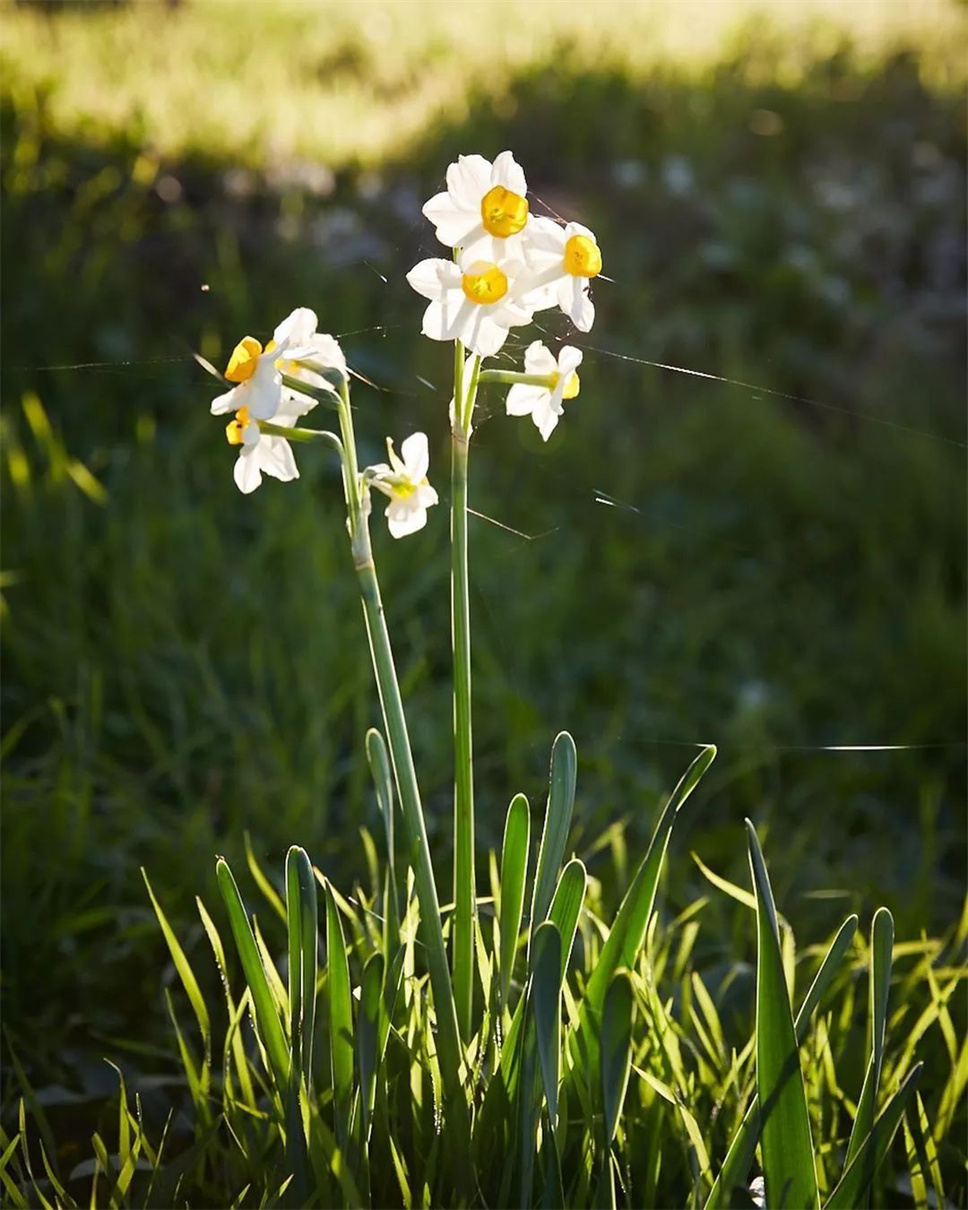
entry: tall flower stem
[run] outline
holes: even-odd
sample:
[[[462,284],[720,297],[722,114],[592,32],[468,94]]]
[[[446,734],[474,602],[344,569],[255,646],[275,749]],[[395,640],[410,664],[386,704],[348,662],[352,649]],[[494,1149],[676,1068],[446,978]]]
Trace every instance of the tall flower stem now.
[[[471,656],[467,528],[468,462],[471,419],[476,396],[480,359],[475,357],[465,370],[463,345],[455,342],[455,381],[451,452],[451,614],[454,679],[453,717],[455,762],[454,830],[455,834],[453,980],[457,1014],[462,1037],[468,1041],[472,1027],[474,951],[474,926],[476,907],[475,843],[471,685]]]
[[[448,1103],[460,1106],[464,1097],[461,1081],[462,1055],[453,990],[442,931],[440,909],[426,828],[404,710],[369,537],[367,508],[359,474],[348,389],[344,381],[340,389],[339,419],[344,453],[342,460],[353,559],[360,587],[365,623],[396,785],[407,834],[420,912],[421,939],[425,948],[437,1019],[437,1046]]]

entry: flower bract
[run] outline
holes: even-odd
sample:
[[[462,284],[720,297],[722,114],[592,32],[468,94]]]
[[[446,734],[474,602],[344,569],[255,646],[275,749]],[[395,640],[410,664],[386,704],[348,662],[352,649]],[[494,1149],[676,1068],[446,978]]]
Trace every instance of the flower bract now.
[[[542,342],[536,341],[529,346],[525,354],[525,372],[531,376],[546,375],[547,385],[516,383],[509,390],[506,402],[508,415],[531,416],[543,439],[547,441],[555,428],[563,411],[563,400],[577,397],[580,387],[577,369],[583,358],[582,351],[572,346],[563,346],[556,358]]]
[[[365,475],[370,484],[389,497],[386,516],[391,535],[396,539],[423,529],[427,519],[427,509],[438,503],[438,493],[428,482],[429,458],[428,440],[424,433],[417,432],[404,439],[398,456],[391,440],[387,440],[389,462],[367,468]]]

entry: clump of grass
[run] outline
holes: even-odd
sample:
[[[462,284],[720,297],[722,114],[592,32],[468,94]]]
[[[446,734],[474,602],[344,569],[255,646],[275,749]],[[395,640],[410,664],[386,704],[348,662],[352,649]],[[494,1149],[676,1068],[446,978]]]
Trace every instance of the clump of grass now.
[[[711,874],[720,891],[746,904],[749,949],[756,934],[756,979],[743,963],[702,971],[704,897],[671,920],[656,913],[656,894],[675,818],[713,760],[713,748],[700,753],[673,793],[616,916],[603,913],[598,885],[555,840],[567,834],[575,784],[555,772],[575,765],[570,736],[558,737],[540,845],[531,844],[527,801],[518,795],[509,807],[503,850],[489,856],[491,895],[480,900],[475,934],[480,997],[459,1073],[443,1071],[433,1001],[423,963],[417,900],[392,847],[393,790],[382,736],[372,731],[368,746],[386,828],[370,885],[343,897],[300,847],[290,849],[280,891],[256,865],[267,911],[250,916],[227,862],[218,861],[223,911],[197,910],[224,986],[221,1005],[207,995],[151,884],[147,886],[184,994],[167,998],[191,1104],[171,1107],[159,1131],[120,1074],[118,1123],[95,1134],[93,1158],[64,1171],[43,1110],[25,1082],[18,1130],[4,1137],[0,1170],[9,1204],[396,1206],[446,1205],[727,1207],[751,1203],[748,1188],[762,1172],[767,1205],[847,1206],[960,1204],[964,1191],[955,1127],[968,1076],[965,1043],[956,1041],[948,1004],[964,981],[968,912],[943,940],[896,943],[889,911],[874,913],[869,941],[852,915],[826,943],[803,946],[776,907],[756,831],[747,825],[753,893]],[[949,1073],[941,1086],[924,1088],[918,1051],[940,1036],[949,1052]],[[930,988],[930,1004],[915,1023],[903,1007],[920,983]]]

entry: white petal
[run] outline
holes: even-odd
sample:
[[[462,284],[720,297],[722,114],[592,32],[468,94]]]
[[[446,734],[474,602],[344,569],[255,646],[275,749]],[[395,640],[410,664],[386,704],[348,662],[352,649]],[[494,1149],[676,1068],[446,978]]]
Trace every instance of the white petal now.
[[[572,373],[576,371],[583,361],[583,351],[567,344],[560,349],[558,357],[558,367],[564,381]]]
[[[539,340],[530,344],[525,353],[525,371],[530,374],[551,374],[558,372],[558,364],[551,351]]]
[[[448,167],[446,175],[448,189],[455,204],[466,209],[476,209],[479,214],[481,201],[490,187],[492,164],[482,156],[475,155],[459,156],[457,161]]]
[[[282,481],[289,481],[299,477],[292,449],[288,441],[279,436],[263,436],[259,449],[258,455],[263,472]]]
[[[423,214],[435,225],[437,238],[443,243],[452,247],[463,246],[469,237],[481,224],[480,204],[475,208],[466,209],[456,206],[449,193],[443,192],[430,199],[423,207]]]
[[[597,244],[596,238],[591,230],[578,222],[569,222],[564,229],[564,237],[565,241],[575,235],[579,235],[587,237],[593,242]]]
[[[516,163],[512,152],[504,151],[498,155],[494,162],[491,174],[491,185],[501,185],[520,196],[525,197],[527,190],[526,179],[523,169]]]
[[[559,269],[556,264],[550,271],[551,280],[543,283],[538,282],[535,274],[529,273],[526,278],[522,280],[520,298],[521,303],[534,311],[544,310],[557,305],[557,285],[559,278]]]
[[[588,295],[588,284],[587,279],[566,274],[558,284],[557,295],[559,305],[580,331],[590,331],[594,318],[594,307]]]
[[[257,452],[258,446],[254,445],[249,447],[242,447],[234,468],[234,478],[239,490],[245,494],[249,494],[258,488],[262,481],[262,474],[259,459]]]
[[[519,383],[511,386],[506,401],[506,410],[508,415],[523,416],[532,415],[542,399],[550,393],[544,388],[533,385]]]
[[[428,258],[415,265],[407,275],[407,281],[416,292],[431,300],[439,299],[447,288],[459,284],[461,274],[459,269],[453,262],[438,258]]]
[[[532,217],[526,228],[527,237],[524,242],[525,250],[534,253],[540,252],[555,253],[563,257],[567,237],[565,229],[553,220],[545,217]]]
[[[425,510],[428,508],[437,504],[439,499],[437,491],[430,485],[426,483],[422,483],[418,487],[414,498],[417,505]]]
[[[287,341],[290,345],[306,345],[315,333],[318,321],[315,312],[308,308],[296,308],[290,315],[277,326],[274,332],[274,339],[277,346]]]
[[[401,445],[401,453],[407,477],[414,483],[418,483],[427,476],[429,468],[429,453],[427,436],[422,432],[415,432],[406,438]]]
[[[261,431],[257,422],[250,420],[245,426],[241,434],[243,447],[247,448],[251,448],[257,445],[261,439]]]
[[[536,408],[533,414],[533,419],[536,426],[543,439],[547,441],[557,425],[561,414],[551,404],[551,400],[549,395],[547,405]]]
[[[330,368],[338,370],[345,376],[347,375],[347,367],[345,357],[340,346],[335,338],[329,334],[315,333],[308,343],[311,351],[307,359],[312,360],[325,368]]]
[[[442,300],[431,302],[424,312],[422,324],[422,333],[432,339],[446,341],[457,339],[467,326],[467,318],[471,310],[480,310],[465,298],[461,291],[449,291]]]
[[[391,500],[386,511],[386,516],[390,533],[395,538],[400,538],[420,530],[425,526],[427,518],[426,509],[409,507],[401,501]]]
[[[232,389],[213,400],[210,409],[211,414],[216,415],[231,413],[237,411],[240,405],[236,400],[238,387],[233,387]]]

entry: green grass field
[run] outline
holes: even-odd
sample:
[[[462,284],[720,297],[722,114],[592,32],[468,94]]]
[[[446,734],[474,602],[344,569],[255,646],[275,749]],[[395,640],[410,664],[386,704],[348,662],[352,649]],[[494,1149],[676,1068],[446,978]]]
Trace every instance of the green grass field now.
[[[679,914],[704,897],[701,933],[686,965],[719,997],[724,969],[744,970],[756,951],[748,910],[713,889],[691,857],[749,889],[743,816],[760,828],[776,896],[804,948],[828,938],[848,913],[891,907],[899,946],[928,937],[948,980],[963,978],[965,835],[965,7],[953,4],[768,5],[239,4],[187,2],[180,7],[1,6],[2,306],[3,999],[6,1040],[48,1110],[64,1170],[88,1156],[91,1131],[117,1119],[110,1057],[136,1089],[156,1085],[151,1112],[189,1104],[162,991],[176,980],[138,869],[143,864],[208,993],[219,989],[193,898],[215,907],[214,853],[245,869],[245,833],[261,865],[278,876],[288,844],[301,843],[344,894],[370,874],[359,828],[379,825],[361,744],[377,712],[332,465],[303,452],[297,489],[273,483],[243,500],[194,350],[220,364],[243,332],[264,336],[293,305],[312,305],[374,388],[356,384],[357,426],[375,461],[385,432],[428,431],[433,482],[446,494],[448,351],[418,340],[420,305],[403,276],[434,245],[419,211],[457,152],[515,149],[539,208],[590,223],[606,254],[578,397],[549,445],[503,415],[503,394],[488,387],[475,439],[471,533],[479,848],[499,850],[509,796],[522,789],[539,812],[553,735],[567,726],[581,755],[571,846],[596,880],[595,911],[613,911],[669,789],[700,743],[717,743],[720,756],[675,830],[660,902],[663,947],[674,945]],[[452,779],[446,531],[443,506],[422,534],[400,545],[376,539],[441,885],[449,884]],[[964,995],[924,1037],[922,1096],[933,1120],[964,1044]],[[893,993],[896,1045],[938,998],[915,950],[899,951]],[[963,1105],[950,1121],[939,1152],[949,1204],[965,1204]],[[853,1007],[838,1019],[848,1098],[857,1096],[864,1013]],[[733,1044],[750,1034],[750,989],[717,1002]],[[874,1192],[875,1205],[915,1204],[892,1184],[905,1154],[899,1135],[894,1170]],[[3,1125],[12,1138],[21,1083],[7,1062]],[[695,1087],[695,1112],[710,1112],[721,1087]],[[859,950],[843,1006],[867,978]]]

